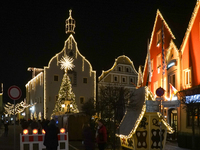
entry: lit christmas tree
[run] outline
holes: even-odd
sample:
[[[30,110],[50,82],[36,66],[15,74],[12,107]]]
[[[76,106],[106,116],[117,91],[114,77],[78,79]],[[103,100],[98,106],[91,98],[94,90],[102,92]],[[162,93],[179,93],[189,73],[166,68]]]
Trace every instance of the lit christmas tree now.
[[[59,61],[61,64],[61,69],[64,69],[65,71],[65,73],[63,77],[60,89],[58,94],[58,98],[56,102],[55,107],[53,111],[54,115],[57,112],[61,112],[63,108],[65,110],[62,106],[63,104],[66,109],[67,107],[67,112],[78,113],[79,111],[76,104],[75,99],[75,94],[73,93],[71,84],[69,76],[67,75],[67,71],[70,70],[72,70],[74,66],[72,63],[73,61],[73,59],[67,56],[66,57],[62,57],[61,61]]]

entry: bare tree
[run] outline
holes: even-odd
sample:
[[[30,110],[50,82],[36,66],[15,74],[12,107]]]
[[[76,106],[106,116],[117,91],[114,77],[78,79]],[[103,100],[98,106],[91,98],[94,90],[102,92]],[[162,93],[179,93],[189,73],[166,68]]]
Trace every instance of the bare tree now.
[[[124,115],[127,108],[131,106],[130,105],[129,101],[132,95],[133,95],[133,91],[129,91],[131,90],[127,88],[125,88],[122,86],[113,86],[110,85],[106,86],[100,86],[99,89],[98,106],[101,117],[101,118],[105,120],[107,124],[107,128],[110,139],[110,141],[113,147],[114,150],[116,146],[115,132],[116,134],[116,127],[118,126],[122,119]]]

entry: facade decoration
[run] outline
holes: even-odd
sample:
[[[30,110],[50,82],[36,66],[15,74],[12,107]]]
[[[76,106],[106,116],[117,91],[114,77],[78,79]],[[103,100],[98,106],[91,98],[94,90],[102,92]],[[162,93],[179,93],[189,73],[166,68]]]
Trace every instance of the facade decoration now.
[[[67,76],[67,71],[69,70],[73,70],[74,67],[76,67],[72,64],[73,60],[73,59],[66,56],[67,57],[63,57],[60,62],[61,64],[61,69],[64,69],[65,73],[63,77],[60,89],[58,94],[58,98],[55,104],[55,107],[53,111],[53,115],[59,114],[59,112],[63,111],[65,113],[69,112],[68,113],[72,112],[74,113],[78,113],[79,111],[76,104],[75,99],[75,95],[72,90],[70,79],[68,75]]]
[[[73,34],[75,34],[75,21],[72,17],[72,12],[70,9],[69,13],[69,17],[66,21],[65,31],[68,36],[67,40],[64,42],[64,46],[62,50],[50,59],[48,66],[44,66],[44,68],[31,68],[30,71],[33,71],[34,74],[32,79],[26,84],[26,96],[27,102],[32,103],[37,102],[34,112],[35,110],[37,114],[41,113],[43,118],[50,119],[54,109],[57,100],[59,96],[58,95],[61,85],[63,77],[66,73],[60,69],[60,63],[59,63],[62,58],[67,56],[73,59],[73,65],[75,66],[72,70],[68,70],[67,74],[71,82],[72,90],[75,95],[75,103],[77,104],[77,108],[81,113],[81,108],[82,104],[92,97],[96,98],[96,71],[93,70],[91,65],[89,61],[79,52],[77,44],[74,38]],[[30,118],[32,112],[26,110]]]

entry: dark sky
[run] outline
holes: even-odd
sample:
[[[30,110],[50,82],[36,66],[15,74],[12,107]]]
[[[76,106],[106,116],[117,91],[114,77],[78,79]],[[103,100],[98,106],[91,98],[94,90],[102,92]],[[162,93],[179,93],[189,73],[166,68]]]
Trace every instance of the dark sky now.
[[[117,57],[124,54],[132,60],[137,71],[140,64],[144,66],[147,48],[147,39],[150,38],[156,14],[156,10],[159,9],[164,16],[165,12],[173,14],[179,14],[184,15],[184,13],[192,12],[195,4],[196,0],[132,0],[125,0],[121,1],[117,0],[92,0],[88,1],[80,0],[54,0],[56,1],[48,0],[24,0],[12,1],[8,0],[0,2],[0,65],[0,83],[4,83],[4,94],[7,94],[7,88],[11,85],[17,85],[22,89],[23,93],[22,99],[25,97],[25,85],[31,78],[31,72],[26,71],[28,67],[32,67],[43,68],[43,66],[47,66],[50,59],[57,53],[61,51],[68,36],[65,33],[65,21],[69,15],[69,9],[72,9],[72,17],[76,20],[75,39],[77,42],[79,51],[91,62],[93,69],[97,71],[97,76],[101,75],[101,70],[106,70],[113,66],[112,65]]]

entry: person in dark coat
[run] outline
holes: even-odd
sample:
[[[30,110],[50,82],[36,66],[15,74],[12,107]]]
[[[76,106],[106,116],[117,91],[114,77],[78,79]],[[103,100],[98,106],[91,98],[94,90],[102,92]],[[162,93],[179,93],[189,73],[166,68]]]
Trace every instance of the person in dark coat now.
[[[7,119],[4,121],[4,136],[7,137],[8,135],[8,127],[9,123]]]
[[[96,138],[99,150],[104,150],[106,146],[107,140],[107,132],[106,128],[103,123],[103,120],[99,119],[101,120],[98,120],[98,124],[97,135],[97,140]]]
[[[85,147],[85,150],[94,150],[95,145],[94,144],[94,135],[91,129],[89,124],[85,123],[87,124],[84,124],[83,129],[83,143]]]
[[[53,118],[45,128],[44,127],[45,132],[44,143],[42,143],[46,146],[46,150],[57,150],[58,144],[58,136],[57,134],[59,133],[59,129],[56,125],[56,122]]]

